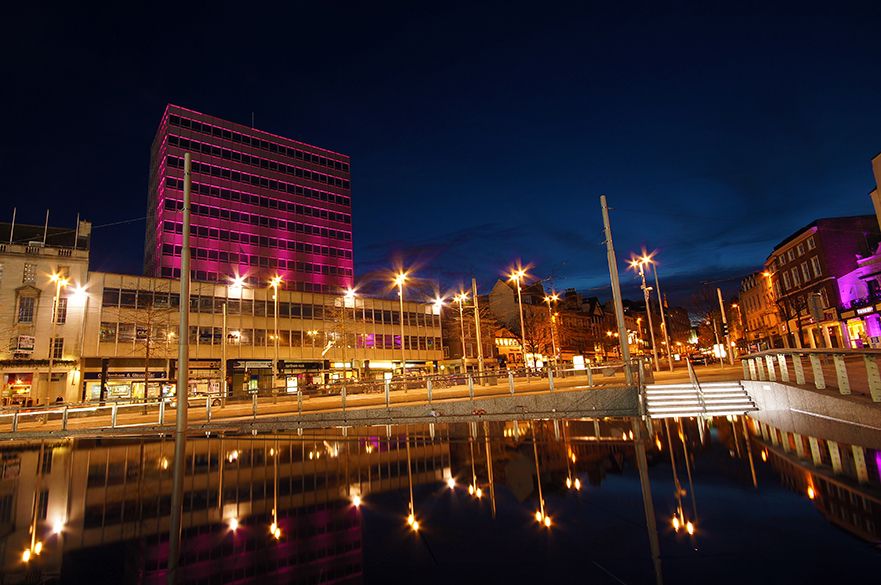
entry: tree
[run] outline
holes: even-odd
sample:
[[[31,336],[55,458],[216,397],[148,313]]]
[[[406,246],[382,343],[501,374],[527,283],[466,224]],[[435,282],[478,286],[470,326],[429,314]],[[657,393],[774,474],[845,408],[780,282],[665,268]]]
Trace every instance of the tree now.
[[[120,310],[119,341],[132,341],[131,354],[137,356],[144,355],[144,373],[143,377],[144,389],[143,402],[148,402],[150,379],[150,359],[169,359],[177,348],[177,335],[175,328],[177,321],[174,317],[177,294],[171,292],[171,281],[163,279],[150,279],[148,285],[139,289],[134,307],[125,307]],[[103,401],[105,389],[103,385],[101,391]]]

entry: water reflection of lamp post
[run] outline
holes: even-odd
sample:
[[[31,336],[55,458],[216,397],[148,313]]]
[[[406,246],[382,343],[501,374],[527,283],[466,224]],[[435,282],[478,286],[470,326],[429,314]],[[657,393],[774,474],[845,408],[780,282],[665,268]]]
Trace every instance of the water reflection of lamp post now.
[[[407,466],[409,493],[409,513],[407,518],[407,522],[411,529],[416,532],[420,529],[420,524],[415,515],[415,508],[413,490],[413,485],[411,463],[411,455],[409,439],[409,432],[407,432],[405,436],[406,444]]]
[[[536,512],[535,517],[537,522],[549,528],[551,525],[551,519],[547,514],[545,508],[545,503],[543,497],[539,461],[537,449],[537,431],[535,421],[531,421],[533,444],[534,460],[535,464],[537,488],[538,488],[539,508]]]

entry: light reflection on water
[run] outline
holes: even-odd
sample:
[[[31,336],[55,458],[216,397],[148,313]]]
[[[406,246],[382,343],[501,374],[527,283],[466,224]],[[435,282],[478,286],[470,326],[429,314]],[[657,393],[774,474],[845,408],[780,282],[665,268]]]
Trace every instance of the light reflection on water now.
[[[629,420],[551,421],[355,428],[289,435],[191,438],[187,450],[180,582],[389,583],[416,574],[422,582],[576,579],[589,581],[638,583],[654,581]],[[753,456],[760,490],[754,490],[741,423],[719,419],[703,433],[694,420],[672,425],[669,440],[660,424],[646,441],[665,577],[669,583],[709,577],[716,582],[796,578],[810,583],[825,575],[838,578],[881,564],[881,556],[863,541],[877,540],[881,513],[877,452],[865,447],[867,479],[860,485],[861,470],[848,457],[837,475],[812,464],[808,437],[798,450],[793,433],[751,421]],[[7,444],[1,450],[0,506],[3,582],[166,582],[174,441],[146,438]],[[669,453],[671,445],[677,462],[678,498]],[[686,533],[688,521],[696,528],[693,537]],[[672,518],[682,519],[678,532]]]

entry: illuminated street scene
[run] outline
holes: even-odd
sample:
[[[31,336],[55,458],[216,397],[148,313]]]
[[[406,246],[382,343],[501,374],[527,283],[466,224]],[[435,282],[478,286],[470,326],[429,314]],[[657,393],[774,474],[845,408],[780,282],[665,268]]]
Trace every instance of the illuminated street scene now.
[[[325,3],[246,6],[222,2],[208,5],[78,7],[53,3],[10,8],[9,63],[0,226],[0,583],[262,584],[267,583],[843,583],[869,580],[881,566],[881,125],[876,104],[880,89],[879,6],[628,6],[589,3],[547,6],[519,2],[452,5]]]

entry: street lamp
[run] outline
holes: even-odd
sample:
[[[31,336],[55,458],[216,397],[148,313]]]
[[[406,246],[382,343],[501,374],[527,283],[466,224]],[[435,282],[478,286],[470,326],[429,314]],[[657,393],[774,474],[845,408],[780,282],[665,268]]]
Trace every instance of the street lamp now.
[[[442,361],[445,358],[444,353],[443,343],[442,320],[442,311],[444,304],[444,299],[439,296],[434,299],[433,304],[433,313],[438,315],[439,330],[440,336],[440,347],[441,357]]]
[[[667,349],[667,353],[669,370],[672,372],[674,368],[668,328],[665,315],[664,304],[659,284],[659,277],[657,267],[657,263],[653,260],[654,254],[646,254],[640,259],[644,264],[651,265],[655,278],[657,294],[661,319],[661,324],[664,335],[665,343]]]
[[[463,291],[456,295],[455,295],[453,300],[459,305],[461,336],[462,358],[462,373],[465,373],[466,369],[466,355],[465,342],[464,319],[463,305],[468,298],[468,293]]]
[[[558,361],[558,353],[556,341],[556,314],[552,312],[551,303],[556,303],[559,299],[558,294],[552,291],[552,295],[545,295],[544,300],[548,306],[548,313],[551,324],[551,331],[554,365],[557,365]]]
[[[278,289],[283,280],[281,276],[277,274],[270,281],[270,285],[273,289],[273,293],[274,309],[273,313],[274,321],[274,352],[273,375],[273,396],[277,396],[278,374],[279,348],[278,308]]]
[[[651,287],[646,286],[645,269],[646,262],[645,258],[633,258],[629,264],[631,269],[637,271],[642,282],[641,287],[644,293],[644,297],[652,347],[652,352],[655,370],[659,371],[659,364],[653,328],[650,304],[650,295]]]
[[[403,288],[405,283],[408,279],[408,276],[405,272],[401,271],[396,274],[394,279],[394,283],[398,288],[400,308],[401,356],[401,371],[402,377],[405,373],[405,363],[406,365],[405,348],[404,321],[403,294]]]
[[[523,354],[524,366],[525,368],[527,366],[526,357],[526,351],[525,328],[523,316],[523,312],[521,288],[521,282],[526,276],[526,270],[522,268],[517,269],[512,271],[508,280],[516,283],[518,302],[521,333],[521,350]]]
[[[355,300],[356,294],[355,290],[350,287],[345,290],[342,312],[343,314],[342,322],[343,352],[343,370],[344,368],[343,378],[344,382],[347,378],[348,373],[347,356],[348,334],[346,323],[346,309],[351,307],[353,311],[353,323],[356,319],[355,310],[356,305]]]
[[[53,273],[50,277],[50,281],[55,283],[55,293],[51,315],[52,321],[51,333],[49,347],[48,373],[47,388],[47,402],[52,401],[49,395],[49,391],[52,386],[52,373],[55,356],[55,340],[57,328],[58,313],[61,289],[69,285],[69,279],[58,273]]]

